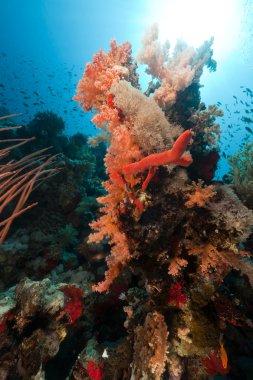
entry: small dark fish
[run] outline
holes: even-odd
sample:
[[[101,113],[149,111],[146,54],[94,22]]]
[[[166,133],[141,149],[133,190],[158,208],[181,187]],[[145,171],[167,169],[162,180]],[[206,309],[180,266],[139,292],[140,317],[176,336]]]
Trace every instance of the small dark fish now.
[[[241,119],[243,122],[249,123],[253,123],[253,120],[251,118],[243,116]]]
[[[240,114],[240,112],[238,110],[233,113],[235,114]]]
[[[250,103],[249,105],[246,101],[245,104],[248,108],[250,105]]]
[[[28,107],[30,106],[26,103],[24,103],[22,104],[26,107]]]
[[[34,94],[37,96],[39,96],[38,92],[34,91]]]
[[[245,128],[249,133],[253,134],[253,130],[250,128],[246,126]]]
[[[233,95],[233,98],[237,100],[237,97]]]
[[[240,102],[241,104],[245,104],[244,103],[241,99]]]
[[[224,151],[222,154],[225,159],[227,157]]]
[[[20,91],[21,94],[26,94],[26,92],[24,91]]]
[[[249,110],[245,110],[245,111],[248,115],[250,112]]]
[[[0,88],[5,88],[4,84],[0,83]]]

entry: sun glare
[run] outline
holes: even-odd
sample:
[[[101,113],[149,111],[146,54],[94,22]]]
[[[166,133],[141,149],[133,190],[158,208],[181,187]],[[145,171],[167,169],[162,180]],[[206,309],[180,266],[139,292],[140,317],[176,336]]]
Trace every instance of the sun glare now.
[[[214,37],[214,47],[216,57],[226,55],[237,47],[238,41],[238,37],[240,34],[240,16],[241,12],[240,5],[240,1],[236,0],[159,0],[149,4],[150,23],[155,22],[159,23],[160,37],[161,41],[168,39],[173,47],[177,39],[183,38],[187,43],[196,47],[202,44],[203,41]]]

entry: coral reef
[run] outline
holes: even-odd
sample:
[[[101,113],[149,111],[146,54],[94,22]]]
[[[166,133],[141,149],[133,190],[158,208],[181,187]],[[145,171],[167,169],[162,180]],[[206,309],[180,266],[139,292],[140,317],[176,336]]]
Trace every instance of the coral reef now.
[[[36,115],[35,119],[24,128],[26,139],[33,133],[38,137],[32,148],[36,151],[36,141],[41,150],[49,140],[58,156],[61,173],[41,185],[32,195],[41,199],[37,208],[15,220],[8,237],[0,247],[0,284],[2,292],[0,298],[0,378],[92,380],[206,380],[216,375],[235,380],[246,378],[252,369],[253,345],[253,283],[252,240],[253,212],[245,189],[250,187],[251,166],[248,161],[251,145],[245,146],[245,155],[231,159],[233,184],[212,181],[219,156],[217,143],[221,132],[216,119],[222,112],[215,106],[205,106],[200,99],[200,78],[205,65],[212,72],[217,66],[212,57],[212,39],[196,50],[180,41],[171,55],[168,42],[161,46],[158,39],[158,30],[155,25],[147,32],[139,58],[152,78],[146,91],[142,92],[138,83],[137,64],[132,56],[130,43],[117,44],[113,39],[108,53],[101,50],[87,66],[78,86],[75,98],[84,110],[94,112],[93,122],[103,132],[90,140],[81,133],[68,138],[64,133],[64,122],[50,112]],[[32,154],[28,147],[19,147],[14,160],[25,154]]]
[[[57,354],[61,342],[65,337],[70,326],[75,323],[82,313],[83,305],[82,293],[78,287],[71,286],[66,284],[54,285],[47,279],[40,282],[34,282],[28,279],[22,279],[18,285],[7,292],[1,294],[0,305],[0,333],[1,337],[0,350],[0,369],[1,379],[6,379],[16,374],[24,378],[29,378],[33,379],[42,377],[44,370],[45,363]]]
[[[234,304],[228,295],[229,287],[227,279],[234,283],[242,276],[244,284],[252,284],[251,250],[245,251],[253,227],[253,213],[239,199],[232,188],[212,181],[219,156],[217,144],[221,133],[215,118],[223,114],[216,106],[205,106],[200,100],[199,81],[205,65],[212,71],[216,69],[216,64],[212,57],[212,40],[195,49],[180,41],[171,56],[168,43],[163,46],[158,42],[158,31],[156,26],[148,31],[143,41],[143,48],[139,55],[139,60],[147,65],[147,71],[153,78],[144,94],[140,91],[135,74],[136,67],[128,43],[116,46],[114,41],[110,52],[96,54],[92,63],[87,64],[83,77],[79,83],[75,99],[85,111],[91,109],[96,113],[92,121],[105,131],[109,145],[105,158],[106,169],[109,179],[103,183],[107,194],[98,200],[102,205],[97,221],[90,223],[93,231],[89,237],[89,242],[111,247],[106,258],[107,269],[101,282],[101,272],[97,272],[98,283],[92,289],[101,294],[102,299],[113,294],[115,287],[123,289],[119,298],[124,302],[126,338],[134,353],[124,371],[120,370],[114,378],[149,379],[181,379],[186,378],[205,379],[214,374],[237,376],[236,369],[229,365],[236,349],[233,343],[228,349],[229,329],[236,328],[237,322],[247,330],[252,327],[252,313],[248,308],[246,299],[242,300],[237,292],[238,304]],[[134,288],[138,294],[134,303],[130,294]],[[226,299],[226,311],[222,312],[221,299]],[[104,378],[108,367],[106,363]]]
[[[88,256],[88,251],[85,244],[89,230],[88,224],[95,215],[98,208],[96,198],[104,193],[100,184],[105,175],[101,158],[104,154],[105,148],[103,144],[95,150],[87,145],[87,137],[80,134],[68,137],[61,130],[63,146],[58,139],[57,146],[52,148],[62,153],[55,158],[59,169],[56,176],[47,179],[39,188],[38,185],[30,196],[31,205],[36,203],[36,207],[28,211],[25,215],[15,219],[7,237],[0,247],[0,272],[1,276],[0,289],[5,290],[14,285],[25,276],[39,281],[54,270],[59,274],[83,264]],[[38,135],[29,148],[28,144],[18,147],[9,153],[9,159],[18,160],[22,159],[17,157],[26,157],[37,152],[39,148],[46,149]],[[28,125],[19,130],[20,138],[23,132],[27,137]],[[9,130],[9,139],[16,138],[15,130]],[[56,132],[51,131],[52,135],[58,136],[58,126]],[[47,117],[53,113],[46,112]],[[30,124],[37,123],[37,115],[35,121]],[[57,118],[53,115],[53,121]],[[48,140],[43,141],[47,144]]]

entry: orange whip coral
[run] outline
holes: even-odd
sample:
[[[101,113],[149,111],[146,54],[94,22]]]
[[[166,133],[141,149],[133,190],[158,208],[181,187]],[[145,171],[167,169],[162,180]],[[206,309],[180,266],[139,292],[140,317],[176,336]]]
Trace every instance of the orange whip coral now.
[[[33,207],[38,204],[35,202],[26,206],[26,203],[31,192],[41,184],[44,180],[57,173],[58,169],[50,167],[53,162],[55,157],[45,153],[49,148],[42,149],[26,156],[17,161],[12,160],[6,161],[10,152],[14,149],[19,147],[34,139],[33,137],[29,139],[8,139],[0,140],[0,143],[17,142],[16,144],[0,149],[0,160],[5,160],[1,165],[0,163],[0,215],[2,215],[7,206],[8,206],[17,200],[11,213],[10,216],[5,216],[0,222],[0,244],[2,244],[9,230],[14,219]],[[0,132],[21,128],[19,125],[14,127],[6,127],[0,128]],[[2,120],[16,115],[8,115],[0,118]]]

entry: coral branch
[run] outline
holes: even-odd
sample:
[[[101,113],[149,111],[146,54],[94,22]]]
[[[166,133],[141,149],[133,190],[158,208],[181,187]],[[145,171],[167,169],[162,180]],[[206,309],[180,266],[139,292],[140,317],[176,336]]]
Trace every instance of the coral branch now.
[[[192,161],[191,156],[182,157],[191,138],[191,131],[187,130],[181,135],[178,138],[171,149],[167,151],[160,153],[156,153],[148,155],[150,156],[145,157],[139,161],[122,167],[121,170],[123,173],[130,174],[137,174],[144,171],[149,168],[169,164],[177,164],[178,162],[183,166],[189,166]]]
[[[55,168],[50,168],[54,160],[55,156],[53,156],[42,154],[48,149],[43,149],[24,157],[17,161],[13,161],[5,162],[0,165],[0,216],[2,216],[2,220],[0,220],[0,244],[2,244],[9,230],[14,219],[33,207],[38,204],[35,202],[30,205],[26,206],[28,198],[32,191],[47,178],[54,174],[56,174],[58,170]],[[30,139],[25,139],[1,140],[1,142],[21,141],[18,143],[6,148],[0,149],[0,159],[6,158],[12,150],[34,139]],[[12,207],[11,216],[3,215],[2,214],[9,205],[18,198],[16,205]],[[0,132],[12,129],[16,129],[16,127],[5,128],[1,128]],[[1,119],[7,118],[16,115],[9,115],[2,118]]]

